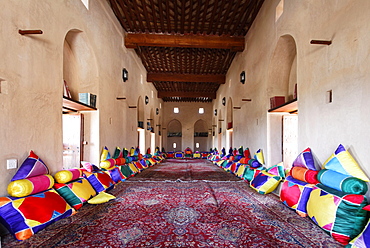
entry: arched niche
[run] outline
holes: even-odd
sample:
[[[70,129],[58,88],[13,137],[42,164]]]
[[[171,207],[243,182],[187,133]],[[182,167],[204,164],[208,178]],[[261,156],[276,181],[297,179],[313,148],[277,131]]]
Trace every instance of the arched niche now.
[[[286,102],[292,100],[297,97],[296,89],[298,84],[297,77],[297,50],[296,43],[293,37],[289,35],[285,35],[280,37],[276,44],[276,46],[269,65],[268,88],[267,92],[269,97],[278,96],[284,96]],[[292,160],[296,157],[298,150],[298,115],[295,113],[294,115],[284,112],[267,113],[267,126],[268,130],[267,135],[267,165],[271,165],[283,161],[285,166],[291,165]]]
[[[226,121],[227,125],[227,129],[231,129],[233,126],[233,105],[232,98],[230,97],[227,102],[227,117]]]
[[[65,81],[71,96],[74,100],[79,100],[79,93],[91,93],[98,96],[99,83],[98,78],[99,73],[95,54],[91,46],[87,36],[82,30],[72,29],[67,32],[64,38],[63,47],[63,78],[60,85],[62,91],[64,86],[63,81]],[[80,154],[78,159],[89,161],[96,163],[100,162],[95,155],[100,153],[99,120],[99,115],[98,111],[90,111],[76,114],[81,116],[81,121],[72,123],[67,119],[73,119],[68,115],[63,113],[63,145],[64,149],[63,154],[63,167],[68,168],[71,166],[75,167],[80,162],[76,161],[69,163],[65,158],[69,156],[66,153],[68,147],[76,147],[79,151],[68,152],[71,154]],[[77,141],[68,140],[67,137],[73,137]],[[100,98],[97,97],[97,104]]]
[[[201,119],[198,119],[194,124],[194,142],[193,151],[207,151],[208,149],[208,136],[209,138],[208,127],[207,122]],[[197,143],[200,146],[198,147],[197,148]]]
[[[63,51],[63,78],[66,82],[71,94],[72,98],[78,100],[78,93],[90,93],[97,94],[98,88],[98,72],[95,54],[91,48],[87,37],[85,33],[80,30],[75,29],[68,31],[65,37]]]
[[[288,101],[293,99],[294,92],[297,81],[297,63],[296,58],[297,54],[296,43],[293,37],[289,35],[285,35],[280,37],[278,41],[270,62],[269,74],[268,87],[268,93],[269,97],[278,96],[285,96],[285,100]]]
[[[167,126],[167,146],[166,151],[182,151],[182,126],[181,122],[176,119],[174,119],[170,121]],[[176,146],[174,149],[173,144],[176,144]]]
[[[137,115],[138,127],[144,129],[144,124],[147,124],[145,123],[144,122],[144,104],[143,100],[141,96],[138,97],[137,106]]]

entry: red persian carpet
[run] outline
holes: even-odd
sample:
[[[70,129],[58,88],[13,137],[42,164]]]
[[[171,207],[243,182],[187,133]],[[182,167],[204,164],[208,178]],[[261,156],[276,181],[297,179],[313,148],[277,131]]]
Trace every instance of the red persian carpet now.
[[[185,181],[181,180],[169,181],[136,181],[130,179],[118,185],[110,193],[116,196],[115,200],[99,205],[86,205],[76,214],[53,224],[27,240],[19,242],[9,235],[2,238],[2,247],[127,247],[133,248],[140,247],[202,247],[206,248],[227,247],[331,247],[342,247],[307,218],[300,217],[281,203],[275,195],[261,195],[253,190],[243,181]],[[164,164],[153,167],[147,170],[162,168],[171,168]],[[209,167],[217,167],[205,161]],[[174,167],[181,163],[174,163]]]

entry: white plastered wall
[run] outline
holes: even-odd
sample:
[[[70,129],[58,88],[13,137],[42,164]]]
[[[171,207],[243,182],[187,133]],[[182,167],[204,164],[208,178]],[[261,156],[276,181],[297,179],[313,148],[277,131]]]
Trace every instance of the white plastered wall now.
[[[267,133],[270,124],[267,118],[270,96],[277,92],[270,92],[269,72],[271,60],[279,38],[285,35],[289,35],[294,38],[297,50],[297,57],[293,64],[297,69],[297,74],[290,77],[296,77],[298,85],[299,131],[298,138],[300,151],[310,146],[321,165],[332,154],[339,144],[343,144],[351,153],[366,173],[370,177],[370,165],[368,161],[368,144],[370,136],[369,128],[370,116],[368,107],[370,103],[370,50],[368,45],[370,41],[370,2],[365,0],[356,1],[344,0],[328,2],[324,0],[307,0],[303,1],[285,0],[283,14],[275,23],[275,15],[276,7],[280,1],[265,1],[252,27],[246,37],[246,48],[244,52],[237,54],[227,74],[226,84],[221,86],[217,95],[218,100],[214,102],[214,108],[221,109],[223,113],[227,110],[221,103],[221,98],[231,96],[235,106],[240,105],[242,109],[234,112],[234,147],[240,146],[249,147],[253,153],[261,147],[265,153],[269,148]],[[309,41],[314,40],[332,40],[332,45],[312,45]],[[333,103],[326,103],[326,93],[329,89],[333,91]],[[243,69],[246,73],[246,82],[243,86],[239,81],[239,76]],[[241,102],[242,98],[251,98],[250,102]],[[277,161],[268,161],[268,167]]]
[[[94,114],[86,112],[85,127],[91,142],[89,145],[94,146],[86,155],[91,162],[95,163],[99,162],[101,148],[106,145],[113,153],[115,146],[128,147],[137,146],[137,126],[136,109],[130,109],[129,106],[136,106],[138,97],[149,96],[150,101],[144,108],[145,119],[149,118],[151,109],[158,108],[162,101],[156,98],[156,91],[152,84],[146,83],[146,71],[134,50],[124,48],[124,32],[106,1],[90,1],[88,10],[79,0],[58,1],[52,0],[39,1],[29,0],[11,0],[2,2],[2,10],[0,14],[0,79],[2,87],[0,95],[0,145],[1,149],[0,158],[0,196],[7,195],[7,186],[16,170],[6,170],[6,159],[17,158],[19,166],[31,150],[41,157],[53,174],[62,168],[62,106],[63,84],[63,51],[66,34],[71,30],[78,30],[82,32],[95,61],[85,64],[82,74],[85,86],[91,84],[92,88],[86,87],[81,90],[97,94],[97,110]],[[18,29],[42,29],[44,34],[23,36],[18,33]],[[121,76],[123,67],[129,71],[129,80],[124,83]],[[146,139],[146,147],[150,146],[150,139]],[[116,97],[125,97],[127,100],[117,100]]]

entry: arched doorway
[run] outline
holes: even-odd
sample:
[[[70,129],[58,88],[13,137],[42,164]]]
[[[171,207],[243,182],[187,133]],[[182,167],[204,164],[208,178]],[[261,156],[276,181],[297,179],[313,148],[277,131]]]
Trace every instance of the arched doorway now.
[[[208,127],[206,121],[200,119],[196,121],[194,125],[194,142],[193,151],[207,151],[208,149],[207,145],[208,143]]]
[[[138,145],[141,154],[145,154],[145,138],[144,119],[144,105],[143,100],[141,96],[139,96],[137,103],[137,111],[138,129]]]
[[[269,72],[268,88],[267,90],[269,98],[276,96],[281,96],[285,97],[285,102],[297,101],[297,87],[298,83],[297,78],[297,50],[295,41],[293,37],[289,35],[285,35],[280,37],[278,41],[270,63]],[[292,162],[298,153],[298,110],[293,113],[276,111],[278,112],[270,112],[267,117],[268,121],[267,160],[270,165],[283,161],[286,168],[290,167]]]
[[[175,119],[169,122],[167,126],[167,146],[166,151],[182,151],[182,126],[181,122]]]
[[[226,121],[227,125],[226,134],[226,148],[228,149],[231,147],[233,147],[233,105],[232,100],[233,99],[229,98],[227,104],[227,117]]]

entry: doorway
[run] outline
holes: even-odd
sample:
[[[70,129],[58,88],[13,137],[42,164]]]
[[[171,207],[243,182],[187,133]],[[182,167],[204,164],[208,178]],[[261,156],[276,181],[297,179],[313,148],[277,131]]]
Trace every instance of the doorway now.
[[[82,147],[83,137],[83,115],[79,113],[73,114],[62,114],[63,128],[63,169],[80,168],[81,161],[83,157],[83,151]]]
[[[294,114],[289,114],[291,115],[283,115],[283,120],[282,118],[283,126],[283,158],[284,168],[291,168],[293,162],[297,156],[298,152],[298,115]]]

